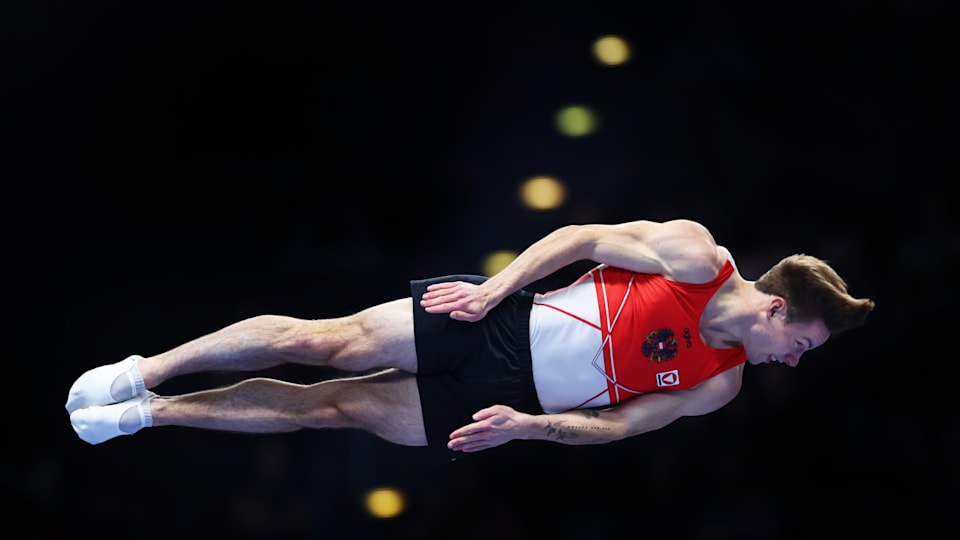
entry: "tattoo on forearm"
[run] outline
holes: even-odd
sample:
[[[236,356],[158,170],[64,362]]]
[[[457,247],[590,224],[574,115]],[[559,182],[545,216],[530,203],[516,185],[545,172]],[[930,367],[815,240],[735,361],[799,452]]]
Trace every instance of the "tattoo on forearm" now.
[[[607,432],[611,431],[610,426],[584,424],[568,421],[570,420],[557,420],[553,421],[548,421],[545,430],[548,438],[561,442],[572,442],[574,441],[587,443],[604,441],[605,437],[600,436],[600,432]],[[599,414],[597,411],[590,410],[577,411],[586,419],[598,418]]]

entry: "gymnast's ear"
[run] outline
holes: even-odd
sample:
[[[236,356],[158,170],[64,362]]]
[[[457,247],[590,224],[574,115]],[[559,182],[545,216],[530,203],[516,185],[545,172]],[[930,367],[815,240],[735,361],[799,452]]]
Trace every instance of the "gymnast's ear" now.
[[[768,319],[772,319],[775,315],[779,314],[784,317],[786,316],[786,303],[785,299],[779,296],[772,296],[769,300],[766,309],[766,315]]]

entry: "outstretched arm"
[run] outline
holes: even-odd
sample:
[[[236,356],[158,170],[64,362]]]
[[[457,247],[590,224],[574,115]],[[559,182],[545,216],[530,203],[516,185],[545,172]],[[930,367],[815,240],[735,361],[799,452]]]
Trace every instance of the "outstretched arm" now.
[[[713,278],[723,264],[724,257],[708,230],[698,223],[687,220],[674,220],[661,223],[642,220],[616,225],[569,225],[556,230],[530,246],[505,268],[481,285],[458,282],[431,285],[420,301],[428,313],[449,313],[453,319],[475,321],[480,319],[506,296],[575,262],[588,260],[642,273],[659,274],[675,280],[695,283],[706,282]]]
[[[619,440],[661,428],[684,416],[697,416],[707,414],[730,402],[739,391],[743,366],[741,365],[713,377],[689,390],[656,392],[637,396],[611,408],[578,410],[555,414],[531,415],[519,412],[507,406],[497,405],[481,410],[474,415],[474,422],[456,430],[450,435],[449,448],[456,451],[474,452],[498,446],[515,439],[544,440],[573,445],[602,444]]]

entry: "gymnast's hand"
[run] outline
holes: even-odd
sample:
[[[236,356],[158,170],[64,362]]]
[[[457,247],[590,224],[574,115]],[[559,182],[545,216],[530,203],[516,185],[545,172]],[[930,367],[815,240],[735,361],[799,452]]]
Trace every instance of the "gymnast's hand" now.
[[[486,314],[495,304],[490,301],[483,288],[479,285],[460,281],[429,285],[420,302],[427,312],[432,314],[449,313],[450,317],[455,320],[475,322],[483,318]]]
[[[498,446],[517,438],[522,438],[525,429],[531,416],[517,411],[505,405],[495,405],[479,411],[473,415],[474,422],[458,429],[451,433],[448,448],[455,451],[474,452]]]

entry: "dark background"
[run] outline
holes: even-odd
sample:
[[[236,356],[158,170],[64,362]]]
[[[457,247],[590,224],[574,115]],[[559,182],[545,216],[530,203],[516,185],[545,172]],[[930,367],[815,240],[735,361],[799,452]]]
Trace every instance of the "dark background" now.
[[[485,5],[473,3],[425,8],[364,2],[352,8],[317,2],[4,2],[0,8],[5,300],[2,483],[6,501],[0,531],[52,537],[427,538],[789,538],[906,533],[912,538],[960,532],[960,428],[954,396],[956,273],[960,243],[949,163],[955,149],[957,15],[948,1],[787,2],[768,6],[710,2]],[[85,370],[135,353],[151,355],[250,315],[271,312],[313,318],[343,315],[406,294],[409,278],[479,271],[481,258],[492,249],[520,249],[561,224],[672,218],[699,219],[733,252],[748,280],[788,253],[807,252],[833,261],[855,295],[872,297],[879,304],[866,325],[805,356],[801,368],[748,367],[742,394],[725,409],[619,443],[584,448],[522,441],[448,463],[353,432],[311,432],[261,437],[165,427],[91,446],[74,435],[63,407],[70,383]],[[527,212],[514,197],[520,180],[549,173],[567,182],[570,199],[557,211]],[[602,121],[596,135],[566,139],[553,129],[553,113],[571,102],[594,106]],[[360,503],[368,488],[396,486],[408,496],[407,512],[386,522],[367,517]],[[600,67],[589,54],[594,39],[616,33],[631,42],[633,57],[625,67]],[[218,373],[168,381],[158,392],[175,393],[231,380]],[[303,382],[332,375],[321,370],[279,369],[270,374]],[[580,272],[571,267],[556,284]]]

